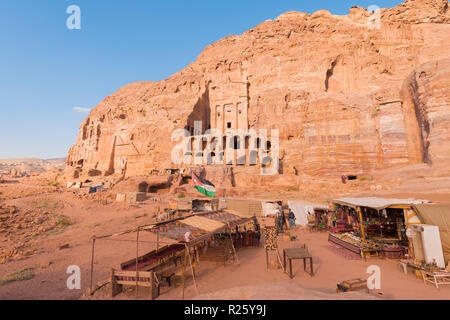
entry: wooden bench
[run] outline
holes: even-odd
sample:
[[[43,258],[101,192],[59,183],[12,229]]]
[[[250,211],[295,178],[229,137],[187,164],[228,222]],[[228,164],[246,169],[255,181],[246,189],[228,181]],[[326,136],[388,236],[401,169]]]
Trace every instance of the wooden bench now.
[[[117,271],[114,269],[112,269],[111,274],[111,298],[117,295],[123,291],[123,286],[126,285],[131,286],[146,287],[150,288],[152,300],[156,298],[160,295],[160,285],[159,280],[154,272],[150,271],[151,272],[140,271],[137,273],[138,277],[136,279],[136,271]]]

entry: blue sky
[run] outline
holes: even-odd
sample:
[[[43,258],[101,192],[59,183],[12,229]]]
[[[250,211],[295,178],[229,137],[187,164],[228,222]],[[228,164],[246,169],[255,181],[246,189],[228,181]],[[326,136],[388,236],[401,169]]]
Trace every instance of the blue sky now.
[[[90,109],[122,86],[135,81],[156,81],[166,78],[194,61],[206,45],[232,34],[240,34],[266,20],[275,18],[286,11],[299,11],[311,13],[324,8],[335,14],[347,14],[350,6],[357,5],[368,8],[372,3],[382,7],[392,7],[404,1],[398,0],[317,0],[313,1],[291,0],[229,0],[225,1],[203,0],[168,0],[164,1],[142,0],[0,0],[0,158],[33,157],[46,158],[65,157],[69,147],[75,143],[79,125],[88,114],[74,108]],[[81,30],[66,29],[67,7],[74,4],[81,8]]]

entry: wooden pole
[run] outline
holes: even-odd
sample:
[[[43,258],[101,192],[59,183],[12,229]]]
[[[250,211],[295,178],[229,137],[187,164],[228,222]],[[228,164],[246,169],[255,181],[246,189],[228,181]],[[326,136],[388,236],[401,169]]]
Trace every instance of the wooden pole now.
[[[231,248],[232,246],[234,256],[237,263],[239,264],[239,262],[236,251],[234,246],[232,237],[230,231],[231,231],[231,227],[229,231],[228,232],[228,233],[231,243]]]
[[[139,247],[138,249],[139,239],[139,228],[137,229],[136,244],[136,297],[140,296],[139,295],[138,277],[139,276],[138,267]]]
[[[408,245],[409,251],[409,258],[415,260],[414,245],[412,241],[412,237],[409,237],[407,236],[409,247]],[[405,227],[406,228],[405,233],[409,228],[410,230],[410,225],[408,217],[409,210],[405,210],[404,208],[403,213],[404,211]]]
[[[192,263],[192,259],[190,253],[189,247],[188,247],[186,243],[186,249],[188,253],[188,255],[191,271],[196,292],[198,295],[198,288],[196,283],[195,274]]]
[[[361,231],[362,241],[364,243],[366,243],[366,239],[364,229],[362,214],[361,208],[359,207],[356,208],[356,209],[358,213],[360,222],[360,227]]]
[[[186,262],[187,255],[186,251],[186,247],[185,250],[185,258],[183,262],[182,271],[182,298],[184,301],[184,273]]]
[[[278,261],[280,264],[283,270],[283,272],[287,272],[286,271],[284,267],[284,263],[281,261],[281,257],[278,250],[278,246],[276,250],[276,251],[278,259]]]
[[[93,278],[94,262],[94,258],[95,240],[96,240],[95,235],[92,239],[92,244],[91,261],[91,265],[90,282],[90,295],[93,295]]]
[[[159,232],[157,232],[157,241],[156,245],[157,245],[156,251],[158,252],[159,248]]]

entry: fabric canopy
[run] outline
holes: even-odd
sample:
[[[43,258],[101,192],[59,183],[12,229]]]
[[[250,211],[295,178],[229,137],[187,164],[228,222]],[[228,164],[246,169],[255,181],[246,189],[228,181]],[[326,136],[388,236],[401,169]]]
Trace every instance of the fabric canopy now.
[[[263,216],[275,215],[279,212],[280,206],[275,202],[276,203],[270,202],[263,202],[262,205]]]
[[[369,197],[367,198],[344,198],[333,200],[333,203],[339,204],[347,206],[356,208],[357,207],[367,207],[372,208],[377,210],[381,210],[392,206],[399,205],[411,205],[429,203],[431,202],[427,200],[403,199],[397,199],[381,198]]]
[[[439,227],[441,241],[442,243],[445,263],[448,264],[450,260],[450,205],[432,205],[422,204],[420,205],[414,205],[413,208],[418,215],[422,223]]]
[[[214,220],[203,217],[197,216],[193,216],[195,217],[190,217],[181,221],[183,222],[181,223],[185,224],[201,229],[205,230],[209,232],[217,230],[225,227],[225,224],[220,222],[214,221]]]
[[[288,203],[289,208],[291,209],[294,214],[296,218],[296,225],[306,226],[308,223],[308,214],[314,214],[314,209],[320,209],[327,210],[330,208],[326,205],[314,204],[298,201],[293,201],[289,200]]]
[[[181,242],[185,242],[185,235],[188,231],[190,233],[189,244],[197,243],[204,240],[217,233],[223,232],[228,226],[232,227],[246,223],[253,220],[253,217],[247,218],[236,215],[226,211],[224,212],[215,212],[203,214],[200,214],[177,220],[159,224],[155,226],[145,228],[144,230],[157,233],[162,236],[170,238]]]

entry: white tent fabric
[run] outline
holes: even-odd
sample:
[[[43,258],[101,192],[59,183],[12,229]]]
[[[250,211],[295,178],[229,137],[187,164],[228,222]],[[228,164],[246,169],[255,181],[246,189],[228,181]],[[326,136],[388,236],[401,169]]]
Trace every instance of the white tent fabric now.
[[[261,202],[263,214],[264,216],[275,215],[279,212],[279,205],[275,202],[276,203],[270,202]]]
[[[405,199],[378,198],[371,197],[367,198],[347,198],[337,199],[332,202],[339,204],[354,207],[369,207],[377,210],[381,210],[389,207],[395,205],[408,205],[419,204],[430,203],[430,201],[426,200]]]
[[[296,225],[305,226],[308,224],[308,215],[310,214],[314,214],[314,209],[326,209],[330,208],[326,205],[314,204],[297,201],[288,201],[288,205],[294,214],[296,218]]]

